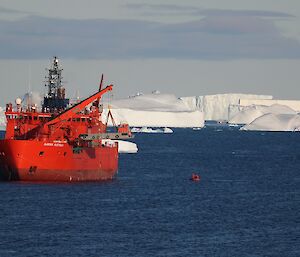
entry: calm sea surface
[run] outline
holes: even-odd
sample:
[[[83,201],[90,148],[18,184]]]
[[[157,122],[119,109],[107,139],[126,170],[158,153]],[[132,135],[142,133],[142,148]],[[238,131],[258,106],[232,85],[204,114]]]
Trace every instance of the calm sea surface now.
[[[277,133],[247,132],[239,131],[235,128],[210,126],[198,131],[187,129],[176,129],[173,134],[136,134],[134,141],[139,145],[139,154],[120,154],[119,173],[114,181],[101,183],[57,184],[41,184],[9,182],[0,182],[0,256],[142,256],[206,256],[210,257],[233,256],[270,256],[287,257],[300,256],[300,133]],[[189,180],[193,171],[201,175],[201,181],[197,183]]]

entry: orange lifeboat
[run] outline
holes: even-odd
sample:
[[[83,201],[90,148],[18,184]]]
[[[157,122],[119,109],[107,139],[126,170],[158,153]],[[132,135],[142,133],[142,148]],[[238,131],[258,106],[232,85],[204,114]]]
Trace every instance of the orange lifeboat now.
[[[191,177],[191,180],[194,181],[200,181],[200,176],[197,174],[193,173]]]

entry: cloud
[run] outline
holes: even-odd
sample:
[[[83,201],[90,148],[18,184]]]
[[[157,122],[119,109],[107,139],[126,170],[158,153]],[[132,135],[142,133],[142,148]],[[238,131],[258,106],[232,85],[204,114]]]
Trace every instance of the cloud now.
[[[157,5],[155,4],[126,4],[125,7],[129,9],[134,9],[132,10],[140,11],[149,15],[156,15],[158,11],[160,16],[163,11],[163,13],[168,14],[176,13],[177,15],[180,14],[184,15],[185,14],[196,14],[198,10],[197,8],[190,6],[183,6],[168,4]]]
[[[0,13],[3,14],[4,14],[19,13],[21,12],[12,9],[1,7],[0,8]]]
[[[105,19],[83,20],[71,20],[31,16],[15,21],[0,21],[0,58],[35,59],[58,55],[65,58],[108,59],[168,58],[183,59],[213,59],[270,58],[300,58],[300,44],[297,40],[284,37],[275,25],[273,20],[265,17],[275,16],[288,17],[283,14],[267,13],[243,11],[222,11],[223,15],[217,15],[217,10],[206,10],[207,15],[194,21],[175,24],[167,24],[155,22],[132,20],[113,20]]]
[[[181,5],[165,4],[157,5],[159,4],[126,4],[125,7],[131,9],[142,12],[143,14],[152,15],[170,15],[174,14],[179,15],[202,16],[251,16],[261,17],[284,18],[291,18],[295,16],[282,12],[269,11],[261,10],[239,10],[217,9],[208,9],[190,6]]]
[[[25,13],[25,15],[29,14],[33,14],[30,12],[20,11],[8,8],[2,7],[0,5],[0,14],[20,14],[24,15]]]

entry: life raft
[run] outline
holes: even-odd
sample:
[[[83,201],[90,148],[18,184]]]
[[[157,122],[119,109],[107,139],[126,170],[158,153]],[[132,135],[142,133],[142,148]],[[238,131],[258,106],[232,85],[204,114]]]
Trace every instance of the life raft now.
[[[193,173],[191,177],[191,180],[194,181],[200,181],[200,176],[197,174]]]

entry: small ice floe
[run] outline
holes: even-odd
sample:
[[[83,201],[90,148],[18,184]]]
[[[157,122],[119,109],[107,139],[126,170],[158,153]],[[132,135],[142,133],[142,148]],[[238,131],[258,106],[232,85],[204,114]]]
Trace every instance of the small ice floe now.
[[[137,153],[138,151],[138,149],[137,144],[136,144],[132,142],[120,140],[114,140],[118,142],[119,148],[118,152],[121,153]]]
[[[147,127],[137,128],[135,127],[131,129],[131,132],[136,133],[173,133],[173,130],[169,128],[165,127],[166,128],[159,128],[155,129]]]
[[[118,142],[118,152],[121,153],[137,153],[138,151],[138,149],[137,144],[136,144],[132,142],[120,140],[116,140],[104,139],[106,140],[102,140],[102,142]]]
[[[134,133],[140,133],[141,132],[141,128],[139,128],[133,127],[132,129],[131,127],[131,132]]]
[[[163,133],[173,133],[173,130],[169,128],[165,127],[164,129],[163,127]]]

